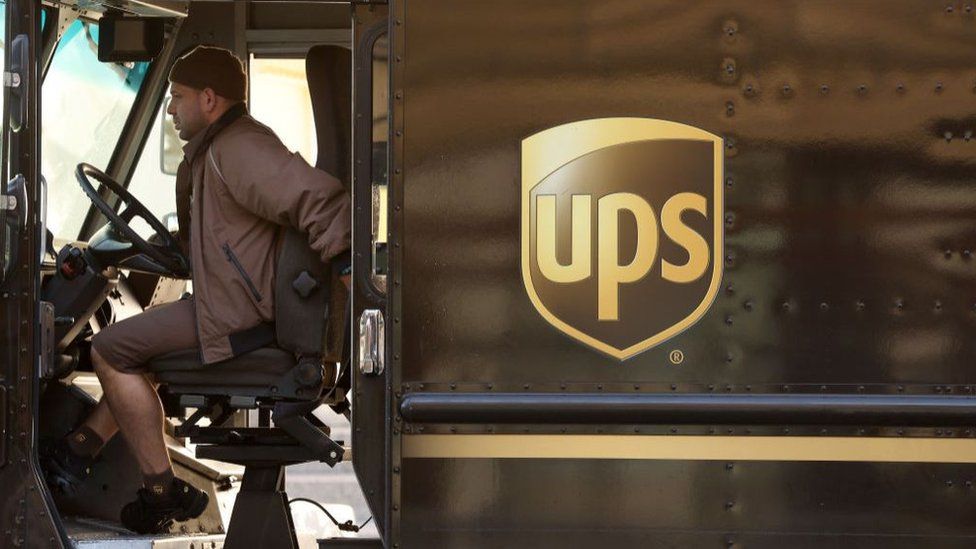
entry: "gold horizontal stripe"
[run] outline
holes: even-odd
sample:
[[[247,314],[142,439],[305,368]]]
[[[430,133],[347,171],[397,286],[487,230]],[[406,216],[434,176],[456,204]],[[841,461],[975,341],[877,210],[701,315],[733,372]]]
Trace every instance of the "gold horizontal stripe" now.
[[[720,436],[561,435],[404,435],[402,453],[404,458],[494,458],[692,460],[785,461],[909,462],[942,463],[976,463],[976,439],[895,438],[751,436],[732,437]]]

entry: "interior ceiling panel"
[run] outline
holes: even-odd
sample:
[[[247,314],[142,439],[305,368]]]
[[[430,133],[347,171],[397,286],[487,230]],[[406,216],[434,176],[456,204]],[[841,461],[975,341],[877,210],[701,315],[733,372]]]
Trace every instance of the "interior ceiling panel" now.
[[[78,10],[90,15],[103,13],[111,9],[118,10],[134,16],[163,17],[186,16],[190,0],[59,0],[47,3],[54,5],[67,6]]]

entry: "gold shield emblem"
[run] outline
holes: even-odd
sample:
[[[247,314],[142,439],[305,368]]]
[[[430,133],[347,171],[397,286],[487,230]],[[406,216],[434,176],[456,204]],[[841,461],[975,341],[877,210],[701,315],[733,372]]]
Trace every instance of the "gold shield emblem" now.
[[[723,228],[723,139],[698,128],[669,121],[640,118],[609,118],[581,121],[550,128],[524,139],[521,148],[522,209],[521,228],[522,277],[529,297],[543,318],[562,332],[587,345],[622,360],[656,346],[693,325],[707,311],[716,296],[722,278]]]

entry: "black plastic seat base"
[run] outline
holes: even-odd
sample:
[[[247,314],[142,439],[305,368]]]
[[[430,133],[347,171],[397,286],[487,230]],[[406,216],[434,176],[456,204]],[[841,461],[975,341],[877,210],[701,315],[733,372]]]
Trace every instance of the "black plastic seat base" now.
[[[297,365],[294,355],[288,351],[273,347],[264,347],[232,359],[204,366],[198,349],[192,349],[171,353],[152,359],[148,364],[148,371],[155,374],[157,381],[171,385],[209,385],[225,387],[268,386],[274,385],[282,376]],[[238,394],[232,390],[227,390],[228,394]]]

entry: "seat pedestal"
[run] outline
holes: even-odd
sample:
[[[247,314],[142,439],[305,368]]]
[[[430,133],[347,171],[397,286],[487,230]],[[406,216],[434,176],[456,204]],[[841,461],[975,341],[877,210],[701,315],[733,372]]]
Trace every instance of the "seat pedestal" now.
[[[224,545],[225,549],[248,549],[256,547],[274,549],[298,549],[298,543],[284,488],[284,463],[251,463],[246,465],[241,487],[234,506]]]
[[[200,427],[193,420],[176,428],[177,435],[188,437],[196,444],[196,457],[239,464],[245,467],[241,488],[236,499],[225,541],[225,549],[270,548],[299,549],[284,488],[284,466],[313,461],[321,461],[333,466],[342,460],[345,450],[340,444],[330,438],[328,430],[311,412],[319,402],[313,401],[303,403],[279,402],[274,405],[273,419],[277,428]]]

